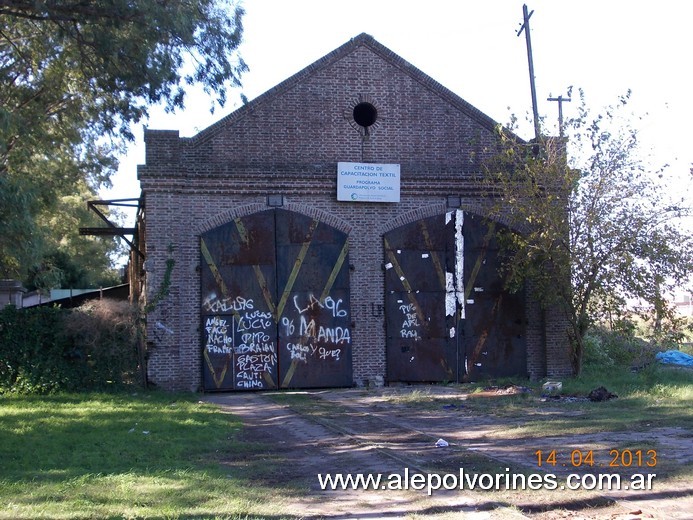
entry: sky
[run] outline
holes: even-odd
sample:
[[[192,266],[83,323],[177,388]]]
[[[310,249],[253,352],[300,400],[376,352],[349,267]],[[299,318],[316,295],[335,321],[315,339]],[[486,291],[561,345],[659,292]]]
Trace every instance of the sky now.
[[[594,110],[617,102],[619,97],[632,89],[630,108],[638,117],[636,125],[645,151],[650,151],[655,165],[669,164],[667,171],[684,193],[690,193],[693,150],[690,126],[693,122],[693,99],[691,95],[693,40],[693,1],[661,0],[652,3],[635,0],[430,0],[423,2],[400,0],[244,0],[244,40],[239,51],[251,70],[242,76],[243,87],[229,93],[227,105],[210,114],[211,100],[200,91],[192,91],[185,110],[170,115],[155,106],[148,121],[133,128],[136,139],[122,158],[112,189],[100,193],[104,199],[139,197],[136,166],[144,163],[143,128],[176,129],[182,137],[190,137],[240,107],[242,92],[250,101],[356,36],[364,32],[498,122],[507,123],[513,113],[523,120],[532,110],[525,34],[517,35],[523,19],[523,3],[533,12],[530,22],[538,107],[548,133],[557,133],[558,105],[547,97],[566,96],[568,86],[585,90],[587,104]],[[569,118],[577,107],[575,95],[572,102],[563,104],[564,116]],[[530,122],[517,131],[524,138],[534,137]]]

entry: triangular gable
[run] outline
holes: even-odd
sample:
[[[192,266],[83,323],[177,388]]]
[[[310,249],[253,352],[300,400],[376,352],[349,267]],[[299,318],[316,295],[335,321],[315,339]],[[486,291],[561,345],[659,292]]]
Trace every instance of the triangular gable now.
[[[371,36],[365,33],[361,33],[333,51],[329,53],[238,109],[208,127],[190,139],[191,144],[195,144],[210,138],[223,128],[227,127],[262,105],[276,97],[280,96],[320,70],[330,66],[361,47],[366,47],[379,56],[452,105],[472,119],[482,127],[492,131],[497,127],[498,123],[453,92],[377,41]]]

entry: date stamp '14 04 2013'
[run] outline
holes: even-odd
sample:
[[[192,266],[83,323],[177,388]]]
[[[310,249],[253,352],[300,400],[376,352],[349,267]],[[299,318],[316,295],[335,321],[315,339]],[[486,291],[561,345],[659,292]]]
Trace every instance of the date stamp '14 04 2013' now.
[[[594,450],[586,450],[574,449],[569,453],[553,450],[536,450],[535,453],[537,466],[568,467],[578,468],[583,467],[639,468],[655,468],[657,464],[657,452],[654,448],[645,450],[639,449],[634,450],[628,449],[612,449],[608,451],[608,455],[599,453],[595,456]]]

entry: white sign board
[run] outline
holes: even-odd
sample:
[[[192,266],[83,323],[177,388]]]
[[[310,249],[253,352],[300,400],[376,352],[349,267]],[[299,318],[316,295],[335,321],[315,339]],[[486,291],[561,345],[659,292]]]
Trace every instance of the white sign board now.
[[[353,202],[400,202],[400,164],[355,163],[351,162],[338,162],[337,175],[337,200]]]

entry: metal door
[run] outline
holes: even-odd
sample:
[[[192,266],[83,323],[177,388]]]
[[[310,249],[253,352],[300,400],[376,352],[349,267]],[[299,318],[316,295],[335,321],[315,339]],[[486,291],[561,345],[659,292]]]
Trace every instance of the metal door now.
[[[315,219],[281,209],[274,209],[239,218],[201,235],[201,304],[203,347],[203,375],[205,390],[234,390],[297,387],[347,386],[352,383],[348,256],[347,235]]]
[[[302,215],[277,209],[276,231],[277,265],[279,295],[278,304],[280,386],[284,388],[335,387],[352,385],[352,372],[351,325],[349,302],[349,272],[347,235],[325,224]]]
[[[464,216],[464,253],[463,257],[465,277],[465,316],[460,325],[459,374],[464,381],[472,381],[490,377],[523,376],[527,375],[526,354],[526,327],[524,290],[513,292],[507,290],[499,272],[503,260],[496,238],[496,233],[501,224],[488,223],[485,219],[467,212]]]
[[[451,231],[444,215],[438,215],[396,229],[384,235],[385,263],[385,296],[387,351],[387,376],[389,381],[457,381],[457,355],[455,342],[450,339],[450,329],[455,327],[455,312],[449,315],[446,308],[446,296],[451,250],[454,255],[454,244],[450,243]]]
[[[512,294],[506,291],[499,270],[501,260],[495,238],[496,224],[489,224],[481,218],[458,210],[412,223],[389,232],[384,236],[385,266],[387,357],[387,375],[389,381],[430,382],[459,381],[488,376],[526,375],[526,355],[523,293]]]

